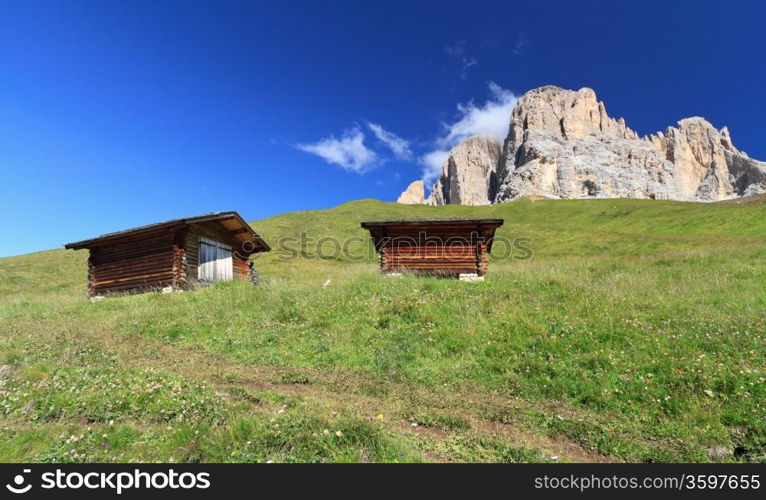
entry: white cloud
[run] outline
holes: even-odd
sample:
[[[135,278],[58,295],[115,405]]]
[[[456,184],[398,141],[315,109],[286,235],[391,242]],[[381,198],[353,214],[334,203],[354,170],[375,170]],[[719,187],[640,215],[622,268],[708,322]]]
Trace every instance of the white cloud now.
[[[341,137],[330,136],[314,143],[298,144],[294,146],[303,151],[317,155],[329,163],[337,165],[350,172],[364,174],[387,159],[382,149],[383,145],[399,160],[409,161],[416,160],[422,167],[422,179],[429,188],[441,174],[444,163],[453,147],[469,137],[478,135],[492,138],[502,143],[507,134],[512,110],[518,99],[511,91],[504,89],[493,82],[489,82],[489,98],[482,104],[477,105],[473,100],[466,103],[457,103],[457,113],[452,121],[441,124],[441,133],[433,142],[430,149],[418,157],[413,152],[410,142],[387,130],[379,124],[367,121],[367,126],[379,143],[375,144],[377,151],[365,144],[365,135],[358,125],[345,131]],[[458,54],[463,50],[460,43],[455,50]]]
[[[466,49],[466,39],[461,39],[454,44],[446,46],[444,49],[444,53],[456,59],[460,65],[460,79],[465,80],[468,76],[470,68],[477,65],[478,61],[473,57],[468,55]]]
[[[526,34],[520,32],[517,36],[517,40],[514,46],[513,53],[517,55],[521,55],[525,53],[529,46],[530,41]]]
[[[447,160],[449,152],[448,150],[435,150],[421,156],[420,161],[423,166],[423,174],[422,179],[429,188],[437,179],[441,175],[443,168],[443,163]]]
[[[465,80],[468,76],[469,70],[472,67],[477,65],[478,61],[473,57],[461,57],[461,69],[460,76],[461,80]]]
[[[419,161],[423,166],[423,180],[428,185],[435,181],[441,173],[443,164],[446,160],[450,149],[463,140],[475,135],[490,137],[502,143],[507,135],[512,111],[518,99],[516,95],[492,82],[489,83],[490,99],[483,105],[477,106],[473,101],[457,105],[458,114],[454,122],[442,124],[443,133],[435,142],[435,149],[421,156]]]
[[[512,110],[516,103],[518,98],[511,92],[502,88],[493,82],[489,82],[489,86],[491,97],[483,106],[476,106],[472,100],[466,104],[457,104],[458,118],[453,124],[443,124],[445,134],[436,141],[439,145],[452,147],[461,141],[471,136],[478,135],[490,137],[502,142],[507,135]]]
[[[297,144],[296,148],[309,153],[315,154],[329,163],[337,165],[347,171],[359,174],[364,174],[375,166],[378,161],[378,154],[364,144],[365,136],[357,126],[345,131],[341,138],[329,137],[314,143],[304,144]]]
[[[460,39],[453,44],[445,46],[444,49],[445,54],[452,56],[462,56],[465,54],[465,50],[467,39]]]
[[[393,133],[383,128],[381,125],[369,122],[368,126],[378,140],[385,144],[392,152],[397,159],[402,160],[411,160],[413,156],[409,142]]]

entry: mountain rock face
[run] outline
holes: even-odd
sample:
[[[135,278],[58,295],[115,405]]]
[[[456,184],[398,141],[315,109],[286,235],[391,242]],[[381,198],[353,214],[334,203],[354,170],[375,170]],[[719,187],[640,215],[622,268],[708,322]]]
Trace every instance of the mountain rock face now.
[[[473,137],[459,144],[451,151],[442,175],[425,204],[478,204],[497,203],[529,196],[567,199],[578,198],[645,198],[693,201],[714,201],[752,195],[766,192],[766,163],[754,160],[735,148],[726,127],[718,130],[702,118],[694,117],[679,121],[677,126],[646,137],[640,137],[626,125],[623,119],[616,120],[608,116],[603,102],[598,101],[593,90],[586,88],[575,91],[548,86],[530,91],[520,98],[512,113],[508,134],[502,146],[489,139]]]
[[[495,194],[497,170],[502,153],[501,145],[489,138],[474,136],[463,141],[451,150],[447,159],[444,164],[442,175],[433,187],[430,195],[425,202],[430,205],[458,204],[469,205],[487,205],[493,202]]]
[[[425,188],[422,180],[418,180],[411,183],[405,191],[401,194],[397,200],[397,203],[408,204],[420,204],[424,203],[424,198]]]

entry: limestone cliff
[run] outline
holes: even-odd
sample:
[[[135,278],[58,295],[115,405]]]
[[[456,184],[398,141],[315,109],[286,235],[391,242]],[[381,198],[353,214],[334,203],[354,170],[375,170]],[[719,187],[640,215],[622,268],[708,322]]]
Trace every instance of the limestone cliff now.
[[[424,184],[422,180],[418,180],[411,183],[407,188],[399,197],[397,200],[398,203],[407,204],[422,204],[424,201]]]
[[[529,91],[519,100],[510,117],[509,133],[501,147],[489,139],[473,137],[459,144],[451,151],[442,175],[425,204],[482,204],[502,202],[528,196],[556,198],[647,198],[695,201],[715,201],[766,192],[766,163],[754,160],[735,148],[726,126],[719,130],[702,118],[687,118],[665,131],[641,138],[620,119],[610,118],[593,90],[586,88],[575,91],[547,86]]]
[[[493,201],[496,184],[496,175],[502,151],[501,145],[489,138],[475,136],[465,140],[451,150],[447,159],[444,164],[442,175],[433,187],[426,203],[432,205],[456,204],[471,205],[487,205]]]

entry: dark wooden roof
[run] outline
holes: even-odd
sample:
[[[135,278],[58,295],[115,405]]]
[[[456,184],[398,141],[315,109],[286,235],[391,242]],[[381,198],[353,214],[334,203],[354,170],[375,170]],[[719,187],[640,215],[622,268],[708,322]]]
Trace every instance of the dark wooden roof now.
[[[361,227],[367,229],[374,227],[407,226],[416,225],[485,225],[502,226],[504,223],[504,219],[483,218],[435,218],[431,219],[397,219],[361,222]]]
[[[65,249],[78,249],[87,248],[127,236],[138,236],[142,233],[164,228],[170,228],[206,222],[218,222],[234,236],[245,241],[256,241],[262,249],[256,251],[269,251],[270,247],[259,234],[252,229],[236,211],[227,211],[225,212],[214,212],[197,216],[175,219],[106,234],[95,238],[64,244]]]
[[[504,219],[486,218],[433,218],[431,219],[399,219],[361,222],[361,227],[370,231],[372,237],[377,247],[381,239],[385,237],[396,237],[396,234],[405,234],[412,231],[447,233],[452,233],[460,235],[470,232],[478,231],[487,243],[488,252],[491,249],[496,229],[504,224]]]

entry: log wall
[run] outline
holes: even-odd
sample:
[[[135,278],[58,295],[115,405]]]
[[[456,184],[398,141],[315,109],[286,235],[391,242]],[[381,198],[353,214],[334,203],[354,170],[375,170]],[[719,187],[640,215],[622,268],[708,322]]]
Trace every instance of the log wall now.
[[[466,220],[454,222],[438,220],[435,224],[430,221],[384,222],[363,223],[362,227],[369,229],[380,257],[380,267],[382,272],[406,272],[418,274],[450,275],[469,274],[485,275],[488,269],[488,250],[496,228],[502,224],[502,220],[493,220],[487,224]]]
[[[405,246],[394,244],[384,246],[380,249],[381,257],[381,270],[389,272],[404,271],[424,273],[454,274],[469,273],[482,273],[481,264],[486,258],[481,255],[481,248],[477,245],[458,245],[447,247],[431,245]]]
[[[91,296],[134,289],[149,290],[174,286],[179,277],[174,265],[181,258],[180,251],[176,246],[174,233],[166,230],[161,230],[143,235],[142,239],[127,239],[91,248],[88,263],[88,288]]]

